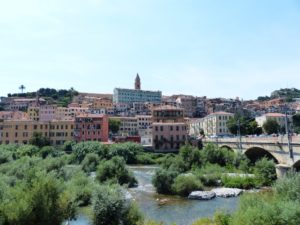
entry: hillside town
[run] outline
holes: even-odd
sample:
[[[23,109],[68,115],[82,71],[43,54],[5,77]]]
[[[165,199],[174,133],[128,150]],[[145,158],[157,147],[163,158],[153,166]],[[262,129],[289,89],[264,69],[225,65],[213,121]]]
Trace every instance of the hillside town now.
[[[300,112],[300,98],[294,98],[288,101],[283,97],[272,94],[273,98],[264,98],[244,101],[237,97],[233,99],[200,97],[181,94],[166,96],[160,91],[143,90],[140,76],[137,73],[134,83],[134,88],[115,88],[112,94],[104,94],[84,93],[76,92],[73,88],[70,92],[69,102],[60,103],[44,95],[47,89],[42,89],[34,94],[24,94],[24,86],[20,86],[21,94],[10,94],[6,97],[1,97],[0,126],[0,144],[29,144],[33,135],[38,133],[49,140],[51,145],[62,145],[69,141],[79,142],[88,141],[98,141],[106,143],[115,143],[131,141],[139,143],[146,147],[162,152],[167,151],[176,151],[187,141],[191,139],[222,137],[233,137],[239,135],[263,135],[262,132],[275,135],[284,134],[288,131],[294,133],[296,127],[292,126],[292,116]],[[276,132],[269,132],[263,129],[264,124],[270,120],[275,120],[278,126]],[[242,131],[248,121],[255,122],[253,132]]]

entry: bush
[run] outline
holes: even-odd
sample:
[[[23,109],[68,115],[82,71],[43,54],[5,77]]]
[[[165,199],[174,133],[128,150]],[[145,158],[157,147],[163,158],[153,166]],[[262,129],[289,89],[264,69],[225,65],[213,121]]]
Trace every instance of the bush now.
[[[187,196],[193,191],[198,191],[203,190],[203,186],[201,182],[199,181],[195,175],[191,174],[184,174],[177,176],[173,183],[172,188],[173,192],[179,195],[183,196]]]
[[[225,172],[224,168],[220,167],[218,164],[206,164],[205,166],[200,169],[198,169],[192,172],[196,175],[196,176],[205,186],[214,187],[219,186],[223,172]]]
[[[201,156],[203,160],[205,163],[218,164],[221,166],[232,165],[234,164],[235,157],[235,153],[225,148],[218,148],[216,145],[212,144],[207,144],[201,152]]]
[[[184,145],[186,146],[182,146],[179,151],[179,154],[185,164],[186,169],[189,170],[193,167],[200,167],[202,163],[201,159],[201,155],[199,149],[194,147],[190,145]]]
[[[153,159],[151,154],[147,153],[142,153],[144,154],[138,154],[136,158],[137,164],[149,165],[156,164],[156,161]]]
[[[159,194],[171,194],[172,192],[172,186],[174,182],[174,179],[178,176],[178,172],[175,171],[171,171],[163,169],[158,169],[152,179],[152,182],[154,186]]]
[[[96,171],[96,169],[100,162],[100,158],[97,154],[93,153],[88,153],[90,154],[87,154],[81,164],[82,165],[82,169],[86,172],[89,173],[95,171]]]
[[[126,143],[120,144],[115,144],[111,146],[110,147],[109,153],[109,157],[119,156],[124,158],[125,162],[128,164],[136,164],[137,162],[137,155],[143,152],[143,149],[141,145],[135,143],[130,142]]]
[[[270,186],[277,178],[275,164],[272,160],[269,160],[265,158],[262,159],[256,162],[254,170],[254,172],[257,178],[258,182],[260,186]]]
[[[73,154],[77,163],[81,163],[84,159],[86,155],[90,153],[94,153],[96,154],[102,159],[106,157],[108,152],[108,147],[100,143],[100,142],[89,141],[87,142],[82,142],[77,144],[73,146]]]
[[[8,192],[6,199],[0,202],[0,212],[2,212],[4,224],[11,225],[33,224],[38,225],[59,225],[66,219],[72,218],[75,210],[73,207],[66,207],[72,205],[71,200],[64,195],[63,194],[63,184],[51,174],[41,173],[36,173],[34,177],[27,183],[20,183],[14,187],[11,187]]]
[[[136,186],[137,182],[133,175],[126,167],[125,161],[123,158],[119,157],[113,157],[112,159],[107,161],[101,162],[97,169],[97,180],[101,182],[111,181],[116,182],[117,182],[121,185],[126,184],[130,187]]]
[[[102,185],[97,188],[93,197],[93,225],[108,225],[106,224],[114,225],[118,225],[122,224],[127,225],[137,225],[142,219],[139,212],[136,207],[129,202],[125,200],[124,191],[122,188],[116,185]]]
[[[251,189],[255,187],[256,187],[256,181],[255,177],[245,176],[240,176],[236,175],[238,176],[222,176],[221,180],[224,186],[228,188],[232,188],[247,189]]]
[[[273,187],[277,197],[278,198],[285,200],[300,201],[300,174],[293,171],[291,172],[289,172],[284,178],[277,180],[274,186]]]

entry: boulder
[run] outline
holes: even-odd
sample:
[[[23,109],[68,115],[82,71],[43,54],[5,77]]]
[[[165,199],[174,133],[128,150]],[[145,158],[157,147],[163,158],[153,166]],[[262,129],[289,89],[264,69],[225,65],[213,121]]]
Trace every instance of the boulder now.
[[[221,197],[225,198],[232,197],[236,197],[240,195],[242,192],[243,194],[243,190],[235,188],[218,188],[211,190],[211,191],[215,193],[217,197]]]
[[[209,191],[195,191],[191,193],[188,198],[190,199],[199,200],[210,200],[216,197],[216,196],[215,192]]]

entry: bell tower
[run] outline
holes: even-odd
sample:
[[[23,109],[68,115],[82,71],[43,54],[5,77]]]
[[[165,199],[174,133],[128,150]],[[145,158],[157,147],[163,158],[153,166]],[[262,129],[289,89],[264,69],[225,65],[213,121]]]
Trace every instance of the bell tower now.
[[[138,73],[135,79],[135,90],[141,90],[141,83],[140,78]]]

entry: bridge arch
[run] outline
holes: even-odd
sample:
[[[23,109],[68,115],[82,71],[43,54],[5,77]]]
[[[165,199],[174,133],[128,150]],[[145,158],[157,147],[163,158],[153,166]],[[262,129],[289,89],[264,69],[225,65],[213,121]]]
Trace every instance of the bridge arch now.
[[[260,159],[265,157],[266,158],[270,160],[273,160],[277,165],[279,162],[279,160],[271,153],[263,148],[259,147],[251,147],[245,151],[245,154],[249,159],[252,163],[254,163]]]
[[[220,148],[226,149],[233,152],[234,151],[233,148],[229,147],[231,146],[225,145],[221,145]]]
[[[300,160],[298,160],[295,164],[294,162],[293,168],[298,172],[300,172]]]

